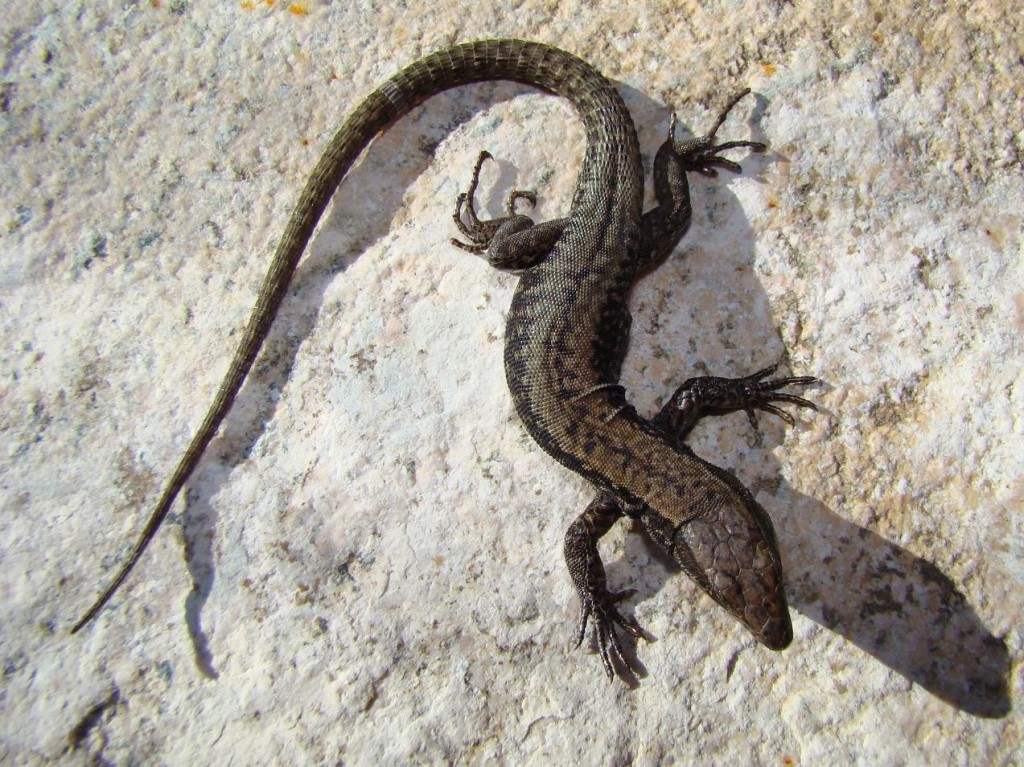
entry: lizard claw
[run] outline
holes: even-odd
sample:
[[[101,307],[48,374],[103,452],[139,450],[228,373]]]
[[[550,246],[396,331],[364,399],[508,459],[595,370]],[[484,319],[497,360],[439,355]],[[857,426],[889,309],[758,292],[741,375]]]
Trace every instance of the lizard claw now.
[[[478,156],[467,191],[459,194],[456,199],[455,209],[452,218],[458,230],[469,242],[451,237],[450,242],[463,250],[478,255],[488,253],[487,257],[491,264],[499,268],[511,269],[524,268],[530,263],[523,263],[518,259],[506,261],[496,257],[491,248],[504,237],[534,226],[532,219],[517,212],[517,205],[521,200],[531,207],[536,206],[537,194],[530,190],[511,190],[506,201],[506,216],[487,220],[480,218],[475,205],[475,197],[483,164],[487,160],[493,160],[492,154],[483,150]]]
[[[680,157],[686,170],[697,172],[704,176],[713,178],[718,176],[718,168],[722,168],[738,174],[743,170],[738,163],[721,156],[722,151],[737,148],[747,148],[754,152],[764,152],[768,146],[762,142],[746,141],[732,141],[714,144],[717,132],[734,106],[745,96],[750,93],[749,87],[735,95],[721,112],[712,128],[702,136],[684,141],[675,141],[674,136],[676,124],[676,115],[672,114],[669,131],[669,140],[673,142],[674,150]]]
[[[636,676],[639,672],[625,655],[616,630],[616,624],[635,638],[646,638],[645,632],[634,618],[625,616],[615,607],[615,603],[636,593],[633,589],[620,592],[610,592],[606,590],[602,592],[580,593],[582,608],[581,620],[575,647],[580,647],[585,636],[588,620],[593,616],[600,654],[605,671],[610,680],[614,680],[616,663]]]

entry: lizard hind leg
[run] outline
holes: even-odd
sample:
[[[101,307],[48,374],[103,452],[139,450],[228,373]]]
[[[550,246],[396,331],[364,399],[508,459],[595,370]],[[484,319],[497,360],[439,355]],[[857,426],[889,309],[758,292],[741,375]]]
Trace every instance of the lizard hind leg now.
[[[688,229],[691,221],[692,211],[687,172],[696,172],[709,177],[717,176],[719,167],[739,174],[742,169],[738,163],[720,155],[727,150],[745,147],[759,153],[766,149],[766,145],[760,142],[740,140],[715,144],[716,135],[730,112],[749,89],[734,96],[720,113],[711,129],[704,135],[686,140],[676,140],[676,114],[672,113],[667,137],[656,153],[653,165],[653,183],[656,206],[643,214],[638,269],[642,273],[653,269],[669,256]]]
[[[524,190],[511,190],[506,202],[506,216],[488,220],[480,219],[475,207],[475,196],[483,163],[488,159],[493,159],[489,152],[483,150],[478,157],[467,192],[458,194],[453,219],[459,231],[469,242],[451,238],[452,244],[468,252],[484,256],[493,267],[506,270],[523,270],[545,259],[564,228],[564,218],[535,225],[531,218],[516,211],[519,201],[526,201],[532,206],[536,204],[536,192]]]
[[[744,89],[733,96],[719,114],[712,128],[703,135],[686,141],[674,141],[676,121],[675,113],[671,119],[668,140],[673,143],[675,152],[679,155],[686,170],[697,172],[707,177],[715,177],[719,174],[716,168],[722,168],[739,174],[742,170],[739,164],[720,155],[722,151],[737,148],[747,148],[755,152],[764,152],[768,146],[762,142],[748,141],[730,141],[718,144],[714,143],[718,131],[731,111],[742,98],[750,93],[750,89]]]

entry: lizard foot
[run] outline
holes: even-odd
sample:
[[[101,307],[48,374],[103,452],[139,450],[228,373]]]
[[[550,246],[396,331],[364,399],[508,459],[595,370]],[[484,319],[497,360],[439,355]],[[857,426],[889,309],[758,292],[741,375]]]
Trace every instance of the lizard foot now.
[[[512,224],[514,231],[532,227],[533,223],[528,217],[517,214],[516,205],[520,200],[525,200],[533,207],[536,203],[536,192],[512,189],[505,204],[508,216],[491,220],[481,220],[476,212],[474,200],[479,181],[479,176],[483,163],[488,159],[493,159],[489,152],[483,150],[478,157],[467,192],[458,194],[453,219],[458,229],[471,242],[467,243],[454,238],[450,239],[453,244],[471,253],[480,254],[486,251],[500,229],[507,224]]]
[[[616,629],[617,625],[636,638],[646,638],[645,632],[634,618],[622,615],[614,604],[633,595],[635,590],[612,592],[605,589],[599,591],[581,592],[582,613],[575,647],[579,647],[584,639],[588,622],[592,615],[598,640],[598,645],[604,667],[609,679],[614,679],[616,663],[636,676],[639,672],[624,654]]]
[[[719,155],[723,151],[736,148],[747,148],[755,152],[764,152],[768,146],[764,143],[749,141],[734,141],[715,144],[716,134],[730,112],[743,97],[750,93],[750,89],[745,89],[733,97],[719,115],[711,130],[702,136],[684,141],[675,141],[676,115],[672,114],[669,130],[669,141],[673,142],[674,149],[681,159],[686,170],[697,172],[707,177],[717,177],[718,173],[717,168],[722,168],[738,174],[743,170],[739,164]]]
[[[709,376],[692,378],[684,382],[671,397],[655,420],[678,436],[684,436],[703,414],[723,414],[741,410],[745,411],[752,427],[758,430],[757,409],[777,416],[791,426],[795,424],[793,416],[771,403],[782,402],[817,410],[814,403],[802,397],[777,390],[789,386],[804,386],[817,383],[819,379],[809,376],[788,377],[766,380],[776,369],[778,365],[772,365],[748,376],[734,379]]]

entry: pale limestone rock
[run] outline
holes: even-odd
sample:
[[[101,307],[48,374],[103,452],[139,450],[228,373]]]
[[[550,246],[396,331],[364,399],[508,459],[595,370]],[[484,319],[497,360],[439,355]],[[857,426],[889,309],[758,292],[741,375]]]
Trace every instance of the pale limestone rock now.
[[[481,4],[186,3],[164,1],[97,10],[92,4],[14,5],[5,11],[0,256],[2,508],[0,758],[4,763],[347,764],[414,762],[820,764],[1012,764],[1021,737],[1022,563],[1022,232],[1021,15],[999,0],[936,11],[909,2],[884,5],[623,3],[603,11],[573,0],[501,12]],[[695,222],[671,260],[635,289],[633,339],[624,382],[639,408],[650,411],[684,378],[705,372],[738,376],[777,360],[828,381],[794,430],[763,417],[759,442],[740,413],[699,427],[694,449],[738,473],[774,517],[785,557],[797,639],[782,655],[765,650],[621,524],[605,544],[612,584],[639,589],[629,606],[658,641],[637,648],[649,674],[634,691],[606,681],[597,657],[569,648],[579,610],[561,561],[561,535],[590,492],[528,440],[511,407],[500,363],[504,318],[516,280],[449,246],[451,209],[482,147],[500,159],[485,171],[484,199],[493,215],[510,187],[538,189],[542,219],[565,211],[583,152],[582,133],[567,105],[511,85],[484,86],[439,97],[384,136],[337,194],[251,379],[169,523],[111,608],[76,638],[65,633],[123,556],[214,392],[285,219],[324,141],[362,96],[397,68],[444,44],[491,35],[547,40],[583,56],[621,84],[649,160],[675,108],[684,127],[703,131],[730,90],[748,84],[758,94],[729,119],[724,138],[764,137],[772,150],[743,160],[744,177],[694,182]]]

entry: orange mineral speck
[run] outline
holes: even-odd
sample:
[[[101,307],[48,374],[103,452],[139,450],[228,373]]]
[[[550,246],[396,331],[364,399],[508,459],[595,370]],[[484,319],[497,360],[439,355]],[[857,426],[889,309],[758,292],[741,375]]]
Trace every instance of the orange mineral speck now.
[[[763,72],[767,75],[773,75],[776,71],[775,65],[763,63],[761,65]]]
[[[292,3],[288,9],[290,13],[301,16],[308,15],[310,9],[306,5],[299,3]]]

